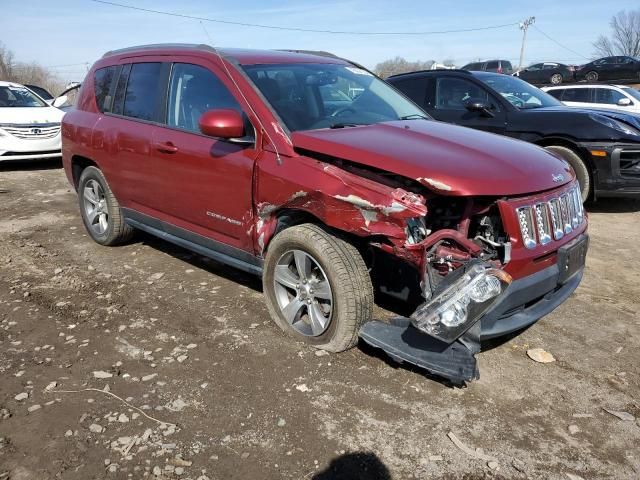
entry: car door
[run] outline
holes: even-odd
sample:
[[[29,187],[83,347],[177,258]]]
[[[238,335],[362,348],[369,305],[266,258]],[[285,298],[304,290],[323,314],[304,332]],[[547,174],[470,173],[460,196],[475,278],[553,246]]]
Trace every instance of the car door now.
[[[535,64],[528,67],[522,72],[520,74],[520,78],[530,83],[535,84],[540,81],[540,72],[542,68],[542,64],[541,63]]]
[[[637,72],[638,70],[638,64],[633,58],[624,56],[625,57],[619,57],[620,71],[620,79],[631,79],[638,78]]]
[[[117,198],[121,199],[124,207],[154,215],[159,206],[158,181],[151,157],[151,141],[154,125],[157,120],[162,101],[163,82],[166,77],[168,65],[160,61],[140,59],[137,63],[123,65],[119,76],[111,111],[97,122],[94,128],[93,139],[94,145],[100,144],[111,151],[105,153],[105,161],[101,163],[106,176],[114,186],[114,192]]]
[[[170,223],[180,228],[239,248],[248,249],[248,238],[245,223],[251,213],[252,205],[252,179],[254,163],[258,155],[255,143],[255,132],[245,113],[230,88],[220,78],[226,78],[215,65],[205,60],[193,58],[172,65],[167,92],[165,125],[154,128],[152,139],[154,169],[161,174],[164,181],[163,191],[157,193],[161,196],[162,211],[167,215]],[[215,109],[233,109],[245,116],[245,137],[236,143],[203,135],[199,129],[199,119],[206,111]]]
[[[620,92],[612,88],[606,87],[599,87],[594,89],[595,96],[593,106],[601,108],[620,110],[629,110],[629,106],[621,106],[617,104],[621,99],[625,99],[628,97]]]
[[[455,76],[438,76],[430,82],[425,109],[437,120],[495,133],[504,133],[506,129],[506,116],[500,105],[500,103],[484,86],[469,79]],[[466,106],[471,100],[483,102],[490,106],[489,112],[470,111]]]

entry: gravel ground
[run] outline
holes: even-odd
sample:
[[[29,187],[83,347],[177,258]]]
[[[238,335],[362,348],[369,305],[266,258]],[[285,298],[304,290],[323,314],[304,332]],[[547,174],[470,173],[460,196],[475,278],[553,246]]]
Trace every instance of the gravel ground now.
[[[86,236],[78,212],[76,197],[57,163],[0,165],[0,480],[125,478],[204,479],[484,479],[631,479],[640,477],[640,370],[637,362],[640,345],[640,263],[635,254],[640,234],[640,203],[626,200],[603,200],[590,209],[591,246],[584,282],[566,303],[523,334],[479,354],[481,379],[465,388],[452,388],[415,370],[397,366],[364,346],[339,355],[326,355],[286,338],[268,318],[258,279],[142,234],[131,244],[115,248],[100,247]],[[555,363],[537,364],[526,356],[527,349],[540,347],[553,354]],[[378,307],[377,316],[389,314]]]

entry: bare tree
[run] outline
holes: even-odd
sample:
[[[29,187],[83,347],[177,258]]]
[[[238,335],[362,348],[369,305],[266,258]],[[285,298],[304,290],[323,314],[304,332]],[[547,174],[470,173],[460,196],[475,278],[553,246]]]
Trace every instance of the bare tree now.
[[[0,80],[8,80],[12,78],[13,72],[14,60],[13,53],[9,50],[0,42]]]
[[[611,36],[601,35],[593,45],[598,56],[610,56],[623,55],[636,57],[640,56],[640,9],[630,11],[623,10],[614,15],[610,22],[611,32]]]
[[[0,80],[9,81],[24,84],[30,84],[40,86],[46,89],[55,95],[62,91],[65,85],[61,79],[45,67],[36,63],[24,63],[16,62],[13,52],[0,43]]]
[[[434,61],[422,61],[410,62],[401,57],[397,56],[397,57],[379,63],[375,66],[374,71],[377,75],[383,78],[386,78],[392,75],[409,72],[423,70],[428,70],[433,65]]]

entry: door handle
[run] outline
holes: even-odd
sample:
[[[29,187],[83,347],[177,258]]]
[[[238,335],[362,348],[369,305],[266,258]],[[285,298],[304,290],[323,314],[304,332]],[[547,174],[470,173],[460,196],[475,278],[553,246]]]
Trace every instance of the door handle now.
[[[158,142],[154,144],[154,148],[160,152],[165,153],[171,154],[179,152],[178,151],[178,147],[176,146],[171,142]]]

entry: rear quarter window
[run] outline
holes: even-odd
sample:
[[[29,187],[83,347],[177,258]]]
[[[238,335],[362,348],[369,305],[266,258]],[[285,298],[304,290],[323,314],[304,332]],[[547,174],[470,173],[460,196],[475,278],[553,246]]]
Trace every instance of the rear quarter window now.
[[[96,70],[94,77],[94,86],[96,103],[99,111],[102,112],[110,112],[113,101],[113,93],[115,89],[115,83],[117,76],[117,66],[110,66]]]
[[[394,86],[408,97],[415,103],[421,107],[425,106],[426,93],[428,81],[428,78],[413,78],[411,79],[401,80],[393,82]]]

